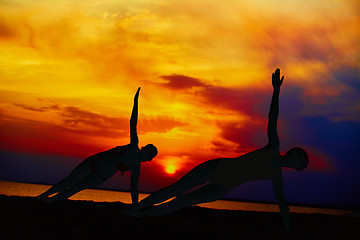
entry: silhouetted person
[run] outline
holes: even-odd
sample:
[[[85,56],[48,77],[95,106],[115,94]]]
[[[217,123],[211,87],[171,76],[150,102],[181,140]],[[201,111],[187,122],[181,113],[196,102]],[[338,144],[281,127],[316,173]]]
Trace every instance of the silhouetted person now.
[[[124,213],[136,216],[148,215],[155,216],[170,213],[185,207],[201,203],[216,201],[232,189],[241,184],[249,181],[260,180],[272,180],[273,184],[273,190],[280,209],[284,225],[287,230],[290,230],[289,215],[289,209],[284,195],[283,188],[282,167],[286,167],[298,170],[302,170],[306,168],[308,164],[308,159],[307,154],[302,148],[291,148],[285,155],[280,155],[279,148],[279,140],[277,132],[277,120],[279,112],[279,100],[280,86],[282,85],[284,77],[280,78],[280,70],[276,69],[272,76],[273,93],[271,103],[267,130],[268,138],[268,144],[264,147],[235,158],[221,158],[210,160],[200,164],[194,168],[175,183],[152,194],[135,205],[124,211]],[[161,203],[175,196],[176,198],[166,203]],[[195,187],[199,187],[190,192]],[[152,206],[159,203],[163,204]]]
[[[138,203],[138,182],[140,174],[140,166],[142,162],[151,161],[157,154],[157,149],[154,145],[149,144],[139,150],[138,143],[137,129],[138,107],[139,87],[135,95],[131,118],[130,121],[130,144],[116,147],[106,151],[98,153],[87,158],[74,169],[67,178],[63,179],[48,190],[37,197],[38,198],[49,202],[66,199],[82,190],[95,187],[101,184],[105,181],[110,178],[119,170],[122,174],[126,171],[131,171],[131,195],[133,204]],[[48,196],[55,194],[56,192],[57,194],[51,197]]]

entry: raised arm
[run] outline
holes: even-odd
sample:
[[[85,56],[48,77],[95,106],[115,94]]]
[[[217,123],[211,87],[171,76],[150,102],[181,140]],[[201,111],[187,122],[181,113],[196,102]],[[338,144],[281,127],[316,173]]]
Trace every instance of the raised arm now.
[[[138,99],[139,95],[140,87],[139,87],[135,95],[134,99],[134,103],[130,120],[130,143],[133,144],[138,145],[139,139],[138,141],[137,130],[138,110]]]
[[[284,79],[284,75],[280,80],[280,69],[276,69],[274,73],[272,75],[272,80],[273,92],[268,119],[268,125],[267,129],[268,139],[268,146],[270,146],[274,148],[279,148],[279,140],[277,132],[277,121],[279,113],[279,101],[280,87],[282,84]]]

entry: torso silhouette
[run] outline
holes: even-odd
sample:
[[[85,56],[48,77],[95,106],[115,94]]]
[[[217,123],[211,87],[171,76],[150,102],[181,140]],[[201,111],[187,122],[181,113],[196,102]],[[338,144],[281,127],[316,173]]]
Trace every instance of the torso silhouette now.
[[[280,157],[280,153],[271,150],[267,148],[262,148],[235,158],[219,158],[217,165],[214,170],[210,177],[209,182],[213,184],[217,184],[233,188],[247,181],[272,179],[274,177],[281,174],[281,167],[274,166],[274,163],[278,161]]]
[[[119,146],[93,155],[87,158],[91,163],[91,171],[100,177],[104,179],[109,178],[115,174],[118,169],[122,173],[140,165],[140,160],[139,162],[138,157],[140,150],[137,145],[133,144],[127,144],[129,145]]]

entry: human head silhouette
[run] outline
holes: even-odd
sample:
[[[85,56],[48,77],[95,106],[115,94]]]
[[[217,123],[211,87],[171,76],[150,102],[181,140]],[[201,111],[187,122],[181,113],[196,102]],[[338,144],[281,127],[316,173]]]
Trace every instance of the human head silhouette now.
[[[152,144],[147,144],[147,145],[141,148],[140,159],[141,162],[151,161],[157,154],[158,152],[156,147]]]
[[[307,152],[303,149],[299,147],[294,147],[293,149],[292,147],[289,151],[288,150],[284,156],[284,159],[286,162],[287,167],[294,169],[298,170],[296,171],[301,171],[305,169],[308,165],[309,162]]]

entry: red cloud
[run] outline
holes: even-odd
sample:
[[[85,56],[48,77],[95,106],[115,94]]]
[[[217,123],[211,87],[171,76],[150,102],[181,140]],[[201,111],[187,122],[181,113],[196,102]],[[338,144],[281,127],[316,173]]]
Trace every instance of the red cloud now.
[[[250,151],[255,149],[261,147],[266,144],[266,119],[262,120],[254,121],[247,121],[241,125],[237,122],[218,123],[220,128],[221,128],[221,132],[220,136],[224,139],[239,144],[237,149],[238,153],[242,153]],[[262,135],[262,138],[258,139],[258,135]]]
[[[247,116],[249,120],[235,121],[231,122],[227,121],[219,122],[218,126],[221,130],[220,134],[217,139],[211,140],[212,148],[212,152],[213,156],[208,157],[213,158],[226,155],[235,156],[253,150],[266,144],[266,129],[268,109],[270,105],[272,91],[270,87],[268,88],[255,86],[244,88],[228,88],[220,86],[214,86],[206,84],[202,80],[182,75],[173,74],[172,76],[167,76],[167,79],[171,82],[160,85],[177,90],[188,89],[192,87],[201,87],[196,90],[197,99],[209,109],[209,112],[216,108],[216,112],[222,111],[227,112],[231,111],[241,113]],[[227,141],[239,145],[229,144],[223,144]],[[271,86],[270,81],[267,85]]]
[[[329,155],[311,147],[306,147],[306,151],[308,152],[309,160],[309,170],[316,171],[328,172],[332,172],[335,171],[334,166],[332,162],[331,158]]]
[[[207,103],[217,108],[221,108],[238,112],[240,112],[253,117],[261,117],[256,109],[258,108],[260,104],[270,101],[271,89],[269,93],[268,91],[262,88],[255,87],[249,88],[230,88],[211,86],[209,86],[202,90],[201,94],[206,102]],[[265,117],[267,113],[265,113]]]
[[[0,133],[0,137],[2,144],[1,149],[8,151],[47,154],[55,154],[68,156],[85,157],[90,154],[92,154],[105,149],[97,142],[93,141],[93,136],[88,132],[77,130],[73,130],[47,123],[24,119],[5,118],[7,119],[0,119],[1,130]]]
[[[60,126],[54,123],[15,118],[0,115],[0,127],[1,125],[0,137],[2,144],[1,149],[19,152],[23,152],[47,154],[55,154],[82,157],[113,147],[109,145],[113,142],[118,145],[129,144],[125,139],[129,139],[129,133],[130,123],[128,118],[122,118],[110,117],[77,108],[73,106],[62,107],[62,106],[55,104],[47,106],[34,107],[25,105],[15,105],[28,111],[37,112],[52,112],[59,115],[59,119],[64,123]],[[139,121],[138,127],[140,135],[149,132],[166,132],[177,126],[183,126],[187,124],[174,120],[172,117],[159,117],[151,119],[143,119]],[[99,139],[109,139],[105,142],[99,141]],[[117,139],[124,139],[119,143]]]
[[[264,87],[253,86],[244,88],[228,88],[220,86],[214,86],[209,84],[205,84],[203,80],[183,75],[175,74],[168,76],[160,76],[170,82],[158,84],[161,86],[176,90],[186,90],[195,87],[202,87],[196,90],[196,94],[200,96],[198,100],[209,106],[209,112],[211,108],[221,108],[241,112],[245,114],[253,116],[255,115],[259,116],[257,111],[258,105],[269,102],[272,92]],[[266,85],[270,87],[270,81]]]
[[[100,135],[111,137],[115,135],[110,133],[127,132],[129,129],[129,118],[110,117],[108,116],[84,110],[74,106],[63,107],[54,103],[48,106],[35,107],[22,104],[16,104],[14,105],[30,111],[41,112],[49,112],[54,111],[59,114],[64,124],[64,126],[73,129],[81,129],[85,126],[90,127],[94,130],[86,130],[95,134],[99,134],[98,130],[102,130]],[[146,119],[139,119],[138,129],[139,133],[144,134],[148,132],[167,132],[175,127],[187,125],[185,123],[178,121],[173,118],[165,116],[159,116],[155,118]]]

